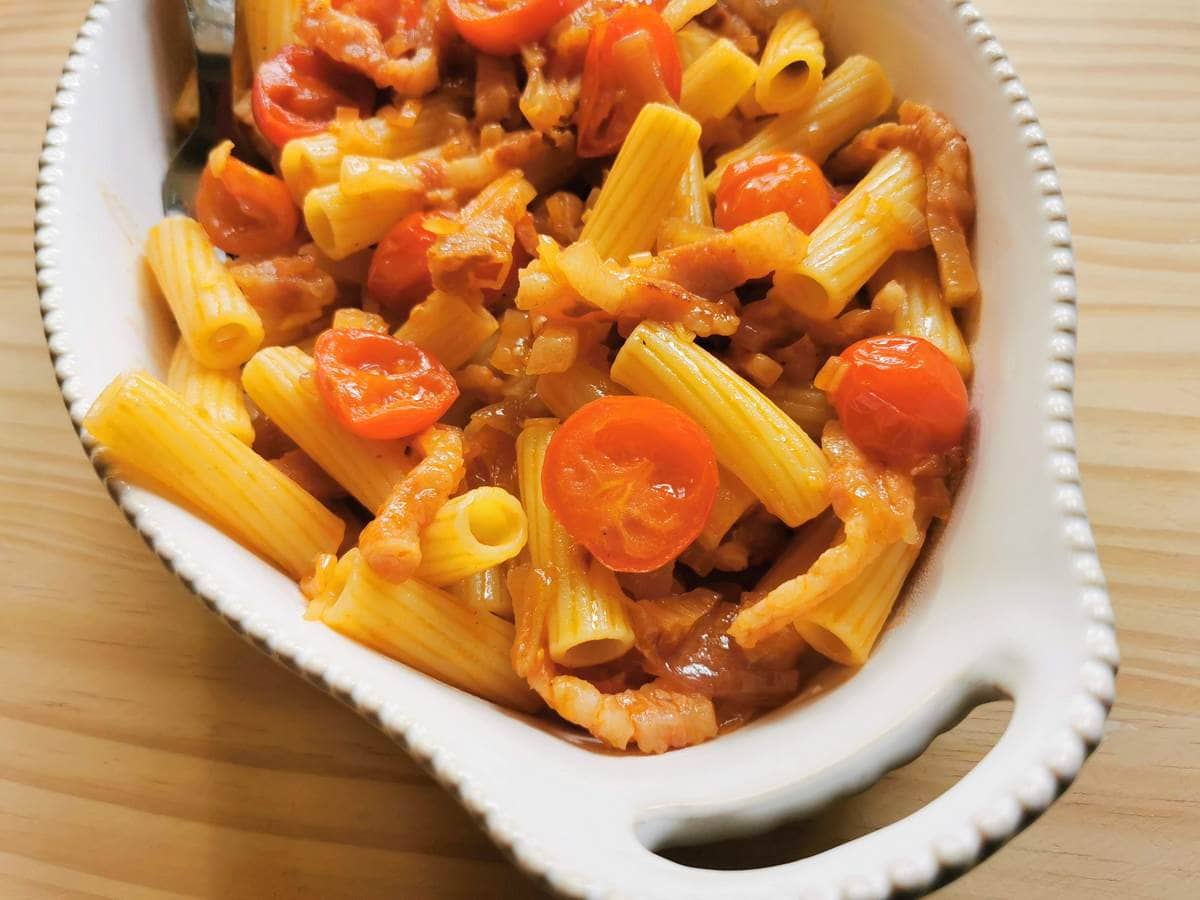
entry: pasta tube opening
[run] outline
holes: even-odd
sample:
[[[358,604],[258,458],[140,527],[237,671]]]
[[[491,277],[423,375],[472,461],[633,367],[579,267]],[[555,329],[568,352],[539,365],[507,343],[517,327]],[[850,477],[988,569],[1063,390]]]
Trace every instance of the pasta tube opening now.
[[[524,548],[527,536],[526,516],[519,501],[501,487],[489,486],[474,489],[445,503],[421,535],[421,563],[416,576],[438,586],[449,585],[513,558]]]

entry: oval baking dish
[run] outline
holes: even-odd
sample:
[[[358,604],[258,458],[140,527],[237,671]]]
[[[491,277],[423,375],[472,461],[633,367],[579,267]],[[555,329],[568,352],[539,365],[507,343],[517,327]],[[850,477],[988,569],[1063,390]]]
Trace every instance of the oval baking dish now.
[[[881,897],[927,890],[964,871],[1043,811],[1072,780],[1099,739],[1113,695],[1117,651],[1110,608],[1079,489],[1072,422],[1075,286],[1070,234],[1053,161],[1032,106],[1008,59],[973,5],[959,0],[866,0],[812,4],[835,57],[866,52],[884,64],[900,95],[932,104],[956,122],[972,144],[979,209],[975,243],[984,300],[974,344],[973,455],[950,521],[919,568],[901,608],[867,665],[834,689],[784,706],[719,740],[658,757],[604,753],[551,726],[478,700],[302,619],[295,583],[186,511],[144,490],[105,478],[115,500],[154,551],[216,614],[263,651],[356,709],[398,741],[462,802],[518,864],[558,893],[592,897]],[[117,372],[137,365],[162,375],[174,344],[166,315],[154,304],[141,253],[141,235],[160,217],[159,185],[171,152],[170,89],[178,61],[166,51],[159,3],[100,0],[91,9],[65,67],[48,125],[37,193],[36,256],[45,330],[65,401],[77,430],[89,405]],[[719,872],[684,867],[652,853],[661,846],[754,833],[860,789],[917,754],[975,704],[999,696],[1014,698],[1014,716],[998,745],[955,787],[905,819],[811,858],[763,869]],[[105,463],[80,433],[102,477]]]

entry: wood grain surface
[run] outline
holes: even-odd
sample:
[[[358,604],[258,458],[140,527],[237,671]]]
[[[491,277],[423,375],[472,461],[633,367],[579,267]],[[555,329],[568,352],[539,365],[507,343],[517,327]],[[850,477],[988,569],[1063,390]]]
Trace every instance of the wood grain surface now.
[[[190,597],[130,530],[87,464],[59,399],[41,334],[31,259],[31,217],[37,154],[54,82],[89,0],[0,0],[0,647],[0,893],[1,897],[523,897],[535,893],[446,795],[378,732],[243,644]],[[1077,239],[1081,301],[1078,432],[1088,503],[1120,622],[1123,662],[1107,738],[1069,794],[1004,850],[942,892],[949,898],[1184,898],[1200,894],[1200,259],[1200,2],[1196,0],[980,0],[1032,93],[1057,155]],[[991,745],[1006,718],[988,706],[863,798],[842,805],[811,824],[715,854],[750,861],[784,859],[891,821],[953,784]]]

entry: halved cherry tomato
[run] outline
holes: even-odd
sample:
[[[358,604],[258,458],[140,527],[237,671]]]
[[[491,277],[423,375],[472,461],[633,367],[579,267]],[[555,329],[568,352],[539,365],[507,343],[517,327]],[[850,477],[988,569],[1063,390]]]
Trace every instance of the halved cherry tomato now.
[[[546,504],[562,526],[603,564],[617,571],[644,572],[659,568],[677,557],[702,531],[714,504],[718,483],[717,461],[707,434],[689,416],[658,400],[645,397],[617,396],[600,398],[581,407],[560,426],[549,444],[543,467],[542,486]]]
[[[421,0],[334,0],[333,7],[340,11],[371,22],[379,31],[381,40],[385,42],[395,35],[401,28],[414,29],[420,20],[422,8]]]
[[[294,237],[298,226],[299,214],[283,181],[231,157],[233,142],[225,141],[211,151],[201,177],[196,197],[196,215],[212,242],[227,253],[238,255],[268,255],[284,249]]]
[[[375,85],[365,76],[311,48],[290,44],[259,66],[252,86],[252,112],[258,129],[270,143],[280,148],[291,139],[324,131],[333,120],[339,107],[353,107],[366,116],[373,111],[376,94]]]
[[[884,462],[904,466],[912,466],[932,454],[948,451],[962,442],[968,418],[968,393],[957,368],[942,351],[929,342],[916,337],[895,335],[870,338],[853,344],[841,353],[842,371],[836,374],[831,399],[846,433],[864,452]]]
[[[620,8],[610,19],[599,22],[592,31],[583,70],[578,122],[577,154],[583,158],[610,155],[619,148],[642,107],[648,103],[678,101],[681,89],[682,67],[673,31],[658,12],[648,6],[637,5]]]
[[[437,239],[437,235],[425,228],[424,224],[429,214],[424,212],[416,212],[400,220],[380,242],[373,254],[367,277],[366,286],[370,296],[389,308],[403,310],[424,299],[432,287],[427,255],[429,249]]]
[[[448,7],[457,29],[464,40],[483,52],[503,56],[517,53],[522,45],[538,40],[558,21],[579,5],[580,0],[449,0]]]
[[[357,329],[330,329],[319,335],[314,348],[316,383],[325,405],[348,430],[361,437],[380,440],[400,438],[416,434],[434,424],[458,398],[459,390],[454,379],[441,363],[414,343],[376,332]]]
[[[716,195],[715,224],[726,231],[775,212],[786,212],[793,224],[810,234],[835,206],[833,191],[817,164],[803,155],[795,153],[775,153],[756,156],[730,165],[723,174]]]

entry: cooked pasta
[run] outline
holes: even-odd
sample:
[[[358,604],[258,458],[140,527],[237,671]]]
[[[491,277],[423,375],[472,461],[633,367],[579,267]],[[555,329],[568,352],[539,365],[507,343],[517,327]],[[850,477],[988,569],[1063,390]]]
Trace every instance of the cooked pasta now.
[[[804,107],[778,116],[741,146],[718,158],[714,171],[708,177],[709,189],[715,191],[726,168],[733,163],[769,153],[789,152],[800,153],[822,164],[836,149],[885,112],[892,103],[893,95],[890,82],[880,63],[865,56],[851,56],[829,74],[811,102]]]
[[[443,291],[436,291],[413,308],[404,324],[396,331],[396,337],[413,342],[429,352],[448,368],[457,369],[474,356],[497,330],[499,326],[494,316],[480,305]]]
[[[673,29],[678,30],[695,17],[706,11],[715,5],[716,0],[668,0],[662,11],[663,20]]]
[[[634,393],[656,397],[684,411],[702,427],[713,442],[718,461],[741,480],[769,510],[793,528],[819,514],[829,503],[826,481],[826,465],[819,449],[797,424],[786,416],[755,388],[705,350],[665,325],[645,321],[636,328],[612,364],[612,378]]]
[[[515,557],[524,547],[527,535],[525,514],[519,501],[500,487],[488,486],[476,488],[446,502],[421,534],[421,562],[415,577],[437,586],[451,585],[487,569],[495,567]]]
[[[184,341],[180,340],[177,344],[168,369],[167,385],[181,396],[184,401],[212,423],[249,446],[254,440],[254,431],[241,386],[238,369],[215,370],[204,367],[195,360]]]
[[[777,21],[763,51],[755,85],[755,100],[761,109],[769,113],[781,113],[801,108],[811,102],[823,83],[825,60],[824,45],[810,15],[802,10],[787,10]]]
[[[712,213],[707,189],[704,183],[703,157],[698,146],[693,152],[691,160],[679,183],[670,213],[670,218],[684,221],[692,225],[707,227],[712,227]]]
[[[449,591],[473,609],[480,609],[509,620],[513,618],[512,598],[507,583],[509,565],[500,564],[477,572],[447,587]]]
[[[708,47],[700,56],[685,69],[682,77],[681,108],[702,124],[711,119],[719,119],[728,115],[760,76],[759,69],[752,58],[741,52],[729,39],[721,38]]]
[[[281,175],[297,203],[302,204],[305,196],[313,188],[338,182],[344,158],[349,155],[371,158],[397,159],[426,151],[446,141],[466,128],[466,122],[453,103],[426,101],[415,115],[407,115],[392,107],[370,118],[334,122],[332,130],[289,140],[282,148],[279,165]]]
[[[117,376],[85,419],[112,471],[184,503],[297,581],[309,620],[454,686],[520,711],[547,710],[610,748],[655,753],[699,743],[801,693],[818,665],[864,665],[900,598],[934,518],[945,518],[964,465],[972,358],[958,312],[980,294],[969,242],[976,212],[966,138],[937,110],[894,96],[883,66],[861,54],[831,59],[813,17],[794,4],[763,0],[569,3],[552,23],[553,4],[415,4],[401,17],[388,4],[319,0],[239,0],[235,110],[272,171],[253,168],[222,144],[200,178],[194,218],[168,218],[151,229],[145,252],[180,331],[166,387],[139,370]],[[195,117],[194,87],[176,111]]]
[[[871,281],[872,290],[877,293],[893,281],[904,292],[894,312],[894,331],[899,334],[910,335],[922,338],[937,346],[955,365],[965,380],[970,380],[973,370],[972,358],[953,310],[943,299],[935,259],[931,251],[924,250],[908,253],[897,253],[878,271]]]
[[[532,710],[540,704],[522,680],[516,676],[509,661],[514,632],[511,624],[487,612],[474,610],[451,595],[414,578],[397,585],[378,576],[353,550],[354,557],[346,582],[339,595],[323,612],[320,620],[337,631],[436,678],[474,694],[517,709]]]
[[[249,64],[252,71],[257,71],[262,63],[277,53],[285,46],[294,42],[294,28],[302,4],[301,0],[240,0],[237,4],[237,20],[246,37]]]
[[[201,225],[193,219],[173,215],[164,219],[151,229],[146,243],[146,257],[191,354],[203,365],[216,369],[226,369],[239,365],[249,358],[262,342],[264,333],[261,318],[247,301],[226,269],[217,258],[215,249]]]
[[[584,552],[555,518],[545,504],[542,485],[542,472],[547,448],[557,426],[556,420],[544,419],[527,422],[517,442],[518,470],[521,497],[528,523],[528,546],[534,589],[550,595],[548,621],[550,657],[559,664],[574,667],[598,665],[622,657],[633,645],[634,635],[624,609],[624,598],[611,572],[598,565],[589,566]]]
[[[792,624],[810,646],[834,662],[849,666],[860,666],[865,663],[924,544],[925,531],[915,543],[897,542],[887,548],[855,578],[843,587],[800,612]]]
[[[652,249],[659,225],[671,210],[676,187],[687,170],[699,140],[700,126],[693,118],[678,110],[662,104],[647,104],[638,114],[603,186],[595,205],[586,219],[581,238],[595,247],[602,259],[626,260],[631,254]]]
[[[397,442],[370,441],[351,434],[338,424],[319,396],[314,379],[314,361],[297,347],[276,347],[263,349],[246,365],[242,375],[242,384],[256,406],[326,472],[369,510],[376,511],[382,506],[394,486],[413,467],[404,445]]]
[[[410,194],[401,192],[346,194],[337,182],[313,188],[306,193],[303,202],[303,217],[315,243],[323,253],[335,260],[341,260],[378,242],[401,217],[420,208],[421,202]]]
[[[812,319],[830,319],[842,311],[851,298],[896,251],[917,248],[929,240],[924,232],[925,180],[920,161],[909,151],[897,149],[884,156],[812,233],[805,260],[797,271],[782,273],[777,277],[775,289],[784,300]]]
[[[297,578],[306,574],[318,554],[335,552],[342,540],[345,523],[294,482],[236,438],[205,419],[174,392],[144,372],[135,370],[114,380],[94,403],[82,424],[88,433],[104,447],[104,452],[126,472],[147,476],[155,487],[161,485],[230,535]]]

